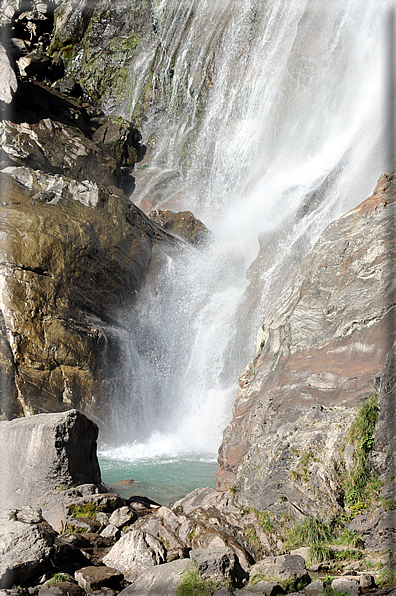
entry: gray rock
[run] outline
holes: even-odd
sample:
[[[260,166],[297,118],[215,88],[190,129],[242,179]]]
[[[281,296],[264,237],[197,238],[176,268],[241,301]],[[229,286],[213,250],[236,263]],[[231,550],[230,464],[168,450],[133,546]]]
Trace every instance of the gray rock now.
[[[91,566],[80,569],[75,572],[75,578],[81,588],[87,593],[91,592],[93,590],[102,588],[104,586],[110,587],[118,584],[123,578],[123,574],[113,569],[106,566]]]
[[[223,583],[230,580],[237,586],[241,586],[244,579],[248,576],[241,567],[238,558],[232,550],[227,548],[201,548],[190,551],[189,555],[192,560],[197,561],[199,576],[203,579],[209,579]]]
[[[358,596],[361,592],[360,586],[358,582],[352,579],[339,577],[333,580],[331,584],[331,588],[336,591],[341,592],[345,592],[354,596]]]
[[[224,587],[214,592],[213,596],[232,596],[233,594],[233,592],[226,587]]]
[[[73,507],[79,506],[83,507],[88,503],[93,503],[100,512],[111,513],[116,509],[125,504],[125,500],[118,494],[106,493],[101,493],[83,497],[78,488],[60,492],[42,506],[42,515],[57,532],[63,532],[69,520],[76,526],[76,521],[71,520],[69,514]]]
[[[0,512],[1,531],[0,538],[0,588],[10,588],[15,584],[19,585],[26,582],[44,569],[54,551],[54,538],[41,524],[17,521],[17,512],[9,510]]]
[[[103,525],[107,525],[109,522],[110,516],[107,514],[103,512],[98,512],[96,515],[96,520]]]
[[[85,592],[83,591],[81,587],[70,581],[65,581],[63,582],[59,582],[49,587],[45,585],[39,588],[38,596],[84,596]]]
[[[369,589],[373,587],[374,587],[375,583],[374,578],[372,575],[363,573],[360,577],[359,579],[360,587],[363,589]]]
[[[324,591],[324,586],[323,581],[318,579],[307,585],[304,589],[304,591],[315,591],[320,592],[320,593]]]
[[[96,441],[99,427],[75,409],[67,412],[54,414],[42,414],[21,419],[0,422],[0,451],[3,455],[0,461],[0,476],[2,480],[0,487],[0,503],[6,503],[11,507],[19,508],[24,506],[41,507],[48,498],[58,494],[62,488],[84,483],[101,483],[100,471],[96,453]]]
[[[129,507],[125,506],[118,509],[113,512],[108,522],[117,528],[121,528],[126,525],[130,524],[137,519],[137,514]]]
[[[12,100],[13,96],[16,92],[18,87],[16,76],[14,71],[8,58],[7,53],[2,44],[0,44],[0,102],[4,102],[6,104],[10,104]]]
[[[164,563],[166,559],[166,554],[164,546],[158,539],[146,532],[138,530],[133,530],[125,535],[115,544],[107,555],[103,558],[103,563],[123,573],[126,580],[132,582],[143,572],[146,574],[148,568]]]
[[[119,528],[111,524],[108,524],[105,529],[99,533],[101,536],[107,538],[118,538],[121,534],[121,532]]]
[[[283,588],[275,581],[271,581],[263,580],[254,585],[249,587],[252,592],[260,594],[265,594],[268,596],[274,596],[283,595],[285,592]]]
[[[297,582],[302,583],[309,584],[311,580],[307,572],[304,559],[298,555],[283,555],[275,557],[266,557],[251,567],[250,572],[250,577],[259,572],[269,577],[279,579],[280,581],[291,580],[297,585]]]
[[[180,559],[175,561],[157,566],[151,569],[146,568],[143,574],[134,581],[133,584],[120,592],[119,596],[175,596],[175,591],[181,580],[184,572],[192,567],[192,563],[190,559]]]

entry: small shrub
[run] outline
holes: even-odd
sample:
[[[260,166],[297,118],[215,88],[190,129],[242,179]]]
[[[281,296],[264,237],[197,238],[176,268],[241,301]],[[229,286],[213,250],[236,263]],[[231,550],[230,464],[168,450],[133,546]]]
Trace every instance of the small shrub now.
[[[364,541],[361,535],[352,530],[345,529],[341,535],[337,539],[336,544],[343,545],[352,548],[364,548]]]
[[[275,529],[270,520],[270,516],[268,512],[262,512],[258,514],[258,521],[260,525],[264,530],[265,532],[269,534],[273,532],[274,530]]]
[[[212,596],[214,592],[220,588],[220,584],[211,580],[204,580],[200,578],[197,565],[193,562],[193,568],[186,570],[183,574],[182,579],[175,592],[175,596]]]
[[[315,517],[309,514],[301,523],[295,523],[293,527],[287,532],[286,539],[286,544],[288,548],[296,548],[300,546],[310,546],[330,541],[333,537],[333,535],[329,524],[325,522],[319,517]]]
[[[308,561],[309,565],[316,563],[320,563],[334,558],[334,552],[331,548],[327,546],[322,543],[313,544],[309,547],[308,556]]]
[[[354,466],[350,471],[342,473],[342,481],[345,501],[351,507],[359,504],[370,504],[372,496],[379,490],[381,483],[375,475],[370,472],[367,462],[368,454],[373,445],[373,435],[379,409],[376,392],[374,392],[360,409],[347,434],[344,445],[348,444],[353,445],[355,449],[354,458]]]

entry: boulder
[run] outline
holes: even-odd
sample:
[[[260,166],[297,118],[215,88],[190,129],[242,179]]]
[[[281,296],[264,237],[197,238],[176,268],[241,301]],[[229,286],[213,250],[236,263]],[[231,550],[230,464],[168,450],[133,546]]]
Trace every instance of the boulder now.
[[[1,43],[0,46],[0,106],[2,103],[8,106],[11,102],[13,97],[17,90],[18,85],[15,73],[8,58],[7,53],[5,49]]]
[[[46,414],[9,421],[0,421],[0,449],[2,456],[0,463],[0,475],[2,479],[0,486],[0,503],[7,503],[9,507],[19,508],[25,505],[40,507],[52,496],[58,495],[60,490],[71,486],[89,482],[97,484],[101,484],[101,475],[96,453],[96,441],[98,434],[98,427],[84,415],[75,410],[58,414]]]
[[[25,584],[34,578],[47,567],[54,552],[54,534],[48,531],[41,517],[36,513],[32,516],[23,516],[19,519],[15,510],[1,510],[0,515],[1,532],[0,539],[0,588],[8,589],[15,585],[21,585]],[[1,503],[8,502],[0,498]]]
[[[88,566],[90,567],[85,567],[75,572],[75,578],[81,588],[87,593],[92,592],[92,590],[99,589],[105,586],[109,587],[118,585],[123,578],[123,575],[115,570],[105,566]]]
[[[287,587],[290,592],[290,589],[302,588],[312,582],[306,569],[304,559],[298,555],[282,555],[275,557],[266,557],[252,566],[250,570],[250,578],[254,578],[255,574],[260,573],[266,576],[270,579],[277,579],[281,583],[282,587]]]
[[[335,591],[350,594],[353,596],[357,596],[361,593],[361,589],[357,577],[357,581],[348,578],[344,578],[340,577],[333,580],[331,584],[331,588]]]
[[[152,568],[146,568],[143,574],[139,577],[129,586],[120,592],[121,596],[174,596],[177,587],[180,583],[184,572],[192,568],[192,562],[188,559],[181,559],[168,563],[162,564]]]
[[[223,584],[231,581],[234,586],[242,586],[243,582],[247,577],[239,562],[238,558],[230,548],[218,548],[204,549],[192,549],[189,554],[190,558],[197,563],[199,575],[201,579],[208,579]]]
[[[197,245],[203,244],[209,241],[212,233],[208,229],[208,228],[189,211],[175,212],[168,210],[163,210],[155,209],[148,214],[150,218],[161,226],[166,231],[183,239],[192,244]]]
[[[146,573],[147,569],[165,562],[166,558],[166,552],[164,546],[158,539],[146,532],[138,530],[134,530],[124,535],[112,548],[108,554],[103,559],[103,563],[111,567],[124,574],[125,579],[132,582],[142,573]]]
[[[129,122],[120,117],[107,117],[105,123],[100,126],[95,132],[92,137],[92,141],[104,150],[108,154],[115,158],[122,168],[130,168],[143,157],[143,150],[140,144],[141,136],[137,129]]]
[[[126,525],[133,523],[137,518],[136,512],[129,507],[125,506],[115,510],[110,516],[109,523],[117,528],[121,528]]]

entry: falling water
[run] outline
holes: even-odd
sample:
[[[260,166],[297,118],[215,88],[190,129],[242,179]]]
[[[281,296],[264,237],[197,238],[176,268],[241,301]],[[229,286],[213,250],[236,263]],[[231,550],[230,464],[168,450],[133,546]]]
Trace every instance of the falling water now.
[[[166,265],[142,293],[132,312],[125,313],[125,327],[133,330],[125,336],[125,366],[117,374],[117,400],[108,455],[121,458],[190,457],[214,458],[237,393],[237,377],[254,353],[255,333],[271,303],[290,281],[290,277],[327,224],[369,196],[380,173],[390,168],[383,149],[386,130],[384,119],[385,56],[384,31],[391,0],[289,0],[221,0],[157,0],[154,17],[158,40],[152,59],[152,90],[155,107],[141,124],[145,141],[156,145],[150,160],[136,171],[136,189],[131,199],[143,208],[160,207],[191,210],[213,231],[213,241],[203,249],[187,246],[166,249]],[[251,302],[246,299],[247,271],[265,242],[272,257],[260,274],[254,264],[255,299]],[[132,112],[140,94],[131,97]],[[160,192],[154,185],[161,180]]]

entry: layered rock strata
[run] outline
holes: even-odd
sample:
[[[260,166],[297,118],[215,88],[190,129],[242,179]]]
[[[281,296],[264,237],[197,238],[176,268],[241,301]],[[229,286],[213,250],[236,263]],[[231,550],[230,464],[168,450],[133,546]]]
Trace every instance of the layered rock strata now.
[[[395,287],[394,283],[395,255],[393,228],[396,193],[396,182],[394,174],[380,178],[372,196],[357,207],[327,227],[311,252],[305,259],[288,289],[273,306],[258,332],[256,355],[243,372],[239,380],[241,390],[234,405],[233,418],[225,431],[219,453],[218,488],[222,489],[235,484],[239,502],[261,510],[289,511],[300,516],[309,506],[311,511],[335,509],[343,503],[343,496],[334,471],[339,455],[338,449],[356,415],[355,407],[373,392],[375,380],[386,360],[395,338]],[[391,454],[381,450],[376,459],[382,476],[390,475]],[[388,381],[377,381],[389,393],[393,381],[389,377],[392,364],[388,361]],[[383,410],[393,410],[389,400]],[[384,428],[383,418],[379,428]]]

